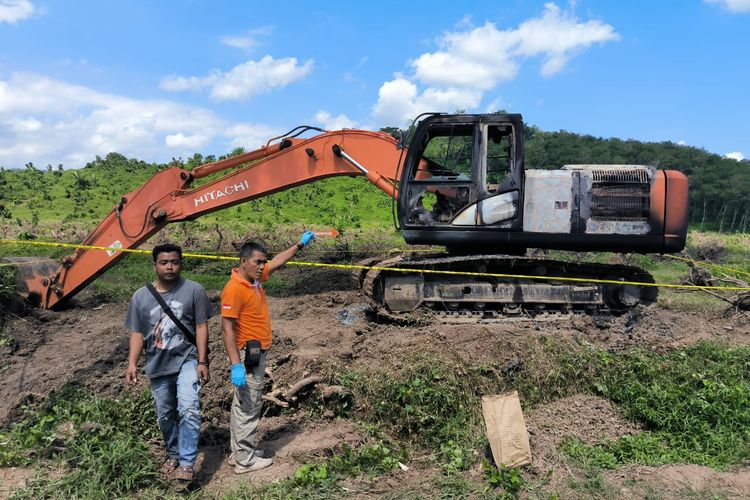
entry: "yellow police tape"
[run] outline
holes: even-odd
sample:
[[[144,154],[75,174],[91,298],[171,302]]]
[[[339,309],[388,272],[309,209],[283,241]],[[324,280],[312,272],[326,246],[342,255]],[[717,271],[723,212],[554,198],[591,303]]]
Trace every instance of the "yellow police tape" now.
[[[750,291],[750,287],[730,286],[708,286],[622,281],[618,280],[595,279],[553,276],[539,276],[529,275],[438,270],[358,265],[352,264],[333,264],[298,261],[290,261],[285,265],[291,265],[351,270],[356,269],[395,272],[454,275],[486,277],[528,279],[551,281],[564,281],[571,282],[628,285],[691,290],[715,290]],[[128,249],[88,245],[59,243],[22,240],[0,240],[0,244],[9,244],[54,247],[110,251],[137,254],[152,254],[149,250]],[[216,260],[227,260],[236,261],[237,257],[198,253],[182,253],[183,257],[189,257]],[[28,262],[14,262],[1,265],[21,265],[28,264]]]

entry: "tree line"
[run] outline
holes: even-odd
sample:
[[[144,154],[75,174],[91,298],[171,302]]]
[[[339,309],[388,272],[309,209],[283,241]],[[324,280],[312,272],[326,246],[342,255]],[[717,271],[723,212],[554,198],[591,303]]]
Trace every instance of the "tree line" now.
[[[607,139],[564,131],[546,132],[535,126],[525,128],[525,168],[544,168],[555,169],[567,164],[633,164],[650,165],[658,168],[679,170],[688,176],[690,186],[689,219],[692,227],[723,232],[747,232],[750,227],[750,162],[725,158],[698,148],[668,142],[650,143],[633,140]],[[23,169],[7,170],[0,166],[0,220],[15,218],[19,215],[50,212],[60,213],[61,208],[70,206],[69,218],[78,218],[84,215],[95,218],[100,213],[106,213],[116,197],[140,185],[153,174],[167,166],[127,158],[117,153],[110,153],[105,158],[97,157],[80,170],[64,171],[63,166],[38,168],[29,162]],[[170,164],[190,169],[218,158],[196,154],[187,160],[173,159]],[[244,153],[240,147],[219,159]],[[393,128],[380,129],[395,135],[397,131]],[[314,190],[307,189],[306,195],[313,196]]]

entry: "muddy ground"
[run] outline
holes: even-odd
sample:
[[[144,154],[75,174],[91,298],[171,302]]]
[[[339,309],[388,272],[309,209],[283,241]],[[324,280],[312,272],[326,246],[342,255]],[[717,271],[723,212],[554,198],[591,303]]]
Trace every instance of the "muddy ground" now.
[[[270,297],[275,342],[270,358],[270,385],[282,391],[308,376],[347,368],[362,371],[397,368],[404,358],[426,351],[433,353],[448,352],[473,365],[525,359],[527,340],[543,336],[558,336],[612,350],[640,346],[659,351],[681,348],[701,340],[722,340],[735,344],[750,345],[750,321],[747,314],[716,317],[664,310],[654,305],[635,316],[624,316],[605,323],[582,317],[560,321],[504,321],[486,324],[428,324],[408,326],[376,321],[363,312],[367,301],[347,280],[325,272],[284,297]],[[20,418],[22,405],[41,403],[54,391],[69,383],[82,384],[98,394],[117,396],[128,390],[123,384],[127,353],[127,336],[121,327],[126,303],[98,303],[83,292],[71,307],[60,312],[34,311],[20,317],[12,317],[4,329],[11,342],[1,348],[0,426]],[[205,457],[199,480],[205,492],[215,494],[230,490],[242,481],[267,482],[291,476],[299,465],[325,456],[345,442],[355,444],[363,440],[363,432],[354,421],[300,410],[265,417],[261,424],[262,447],[274,458],[274,466],[251,475],[236,476],[226,462],[228,447],[228,407],[232,399],[217,317],[210,321],[212,354],[211,381],[203,388],[203,450]],[[639,432],[637,426],[623,418],[607,400],[588,395],[577,395],[528,409],[525,414],[534,462],[523,474],[533,478],[549,477],[543,489],[527,495],[547,497],[554,492],[567,499],[578,495],[570,489],[569,482],[579,474],[557,447],[565,438],[576,437],[590,444]],[[605,473],[605,490],[617,497],[674,497],[709,494],[732,498],[750,498],[750,465],[721,473],[694,464],[663,467],[628,467]],[[430,497],[431,479],[440,471],[418,462],[373,480],[349,481],[346,486],[356,497],[399,496],[400,492],[422,491]],[[466,477],[480,480],[480,466],[466,472]],[[19,471],[0,470],[0,479],[19,476]]]

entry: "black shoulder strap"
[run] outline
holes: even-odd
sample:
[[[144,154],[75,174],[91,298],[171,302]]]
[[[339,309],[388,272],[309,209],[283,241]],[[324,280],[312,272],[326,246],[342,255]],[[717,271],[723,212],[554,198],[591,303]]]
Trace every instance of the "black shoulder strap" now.
[[[193,345],[197,346],[197,341],[195,336],[174,314],[170,307],[166,303],[159,293],[151,283],[147,283],[146,287],[150,292],[168,316],[181,331],[185,336]]]

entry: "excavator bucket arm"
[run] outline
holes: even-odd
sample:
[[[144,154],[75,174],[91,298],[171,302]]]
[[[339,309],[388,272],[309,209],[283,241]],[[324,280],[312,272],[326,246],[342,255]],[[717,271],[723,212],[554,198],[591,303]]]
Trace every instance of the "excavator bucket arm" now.
[[[397,196],[396,177],[402,152],[396,140],[388,134],[357,130],[344,130],[323,133],[308,139],[287,139],[242,155],[199,167],[192,171],[171,167],[157,173],[142,186],[122,197],[119,203],[88,236],[74,253],[61,259],[58,265],[28,266],[20,272],[22,281],[20,292],[32,303],[43,308],[52,308],[74,295],[119,261],[125,254],[118,250],[136,248],[167,224],[191,219],[296,186],[335,176],[364,176],[373,184],[391,196]],[[237,168],[222,177],[191,189],[194,179],[232,168]]]

